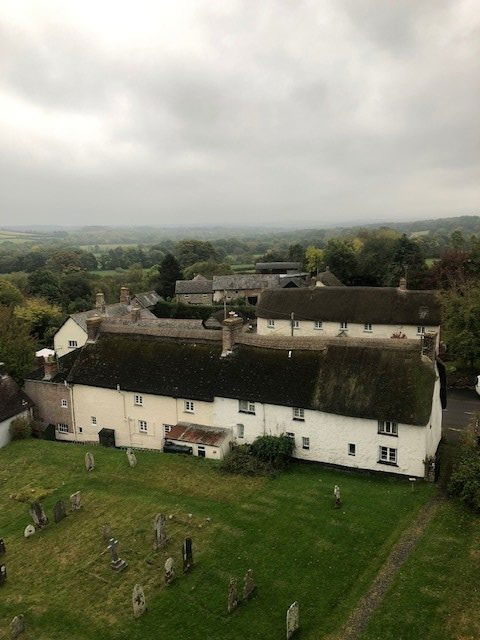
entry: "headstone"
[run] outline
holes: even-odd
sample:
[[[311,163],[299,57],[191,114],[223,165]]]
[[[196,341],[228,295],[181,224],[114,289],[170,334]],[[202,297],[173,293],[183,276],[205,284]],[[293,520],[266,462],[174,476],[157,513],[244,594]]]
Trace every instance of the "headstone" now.
[[[87,472],[93,471],[95,467],[94,455],[89,452],[88,451],[85,455],[85,465]]]
[[[108,549],[111,554],[111,567],[113,571],[119,572],[125,569],[128,565],[124,560],[119,557],[117,549],[118,545],[118,540],[111,538],[109,542]]]
[[[141,585],[136,584],[133,589],[132,595],[133,613],[134,617],[137,618],[141,616],[145,612],[146,608],[146,602],[145,598],[144,591]]]
[[[102,536],[105,542],[109,542],[112,537],[112,530],[110,524],[106,524],[102,526],[101,530]]]
[[[64,519],[66,516],[66,510],[65,503],[63,500],[59,500],[55,503],[54,508],[54,521],[57,523]]]
[[[236,609],[238,605],[238,601],[237,582],[235,578],[230,578],[228,589],[227,611],[229,613]]]
[[[42,528],[47,525],[48,519],[41,504],[38,502],[33,502],[30,507],[29,511],[34,523],[37,528]]]
[[[70,498],[71,510],[74,511],[79,510],[81,507],[81,493],[82,492],[78,491],[72,494],[71,494]]]
[[[128,448],[126,452],[127,457],[130,467],[135,467],[137,463],[136,455],[135,454],[131,448]]]
[[[183,568],[183,572],[186,573],[190,571],[193,566],[193,561],[192,538],[185,538],[182,546]]]
[[[248,600],[253,594],[256,588],[255,583],[253,579],[253,573],[251,569],[248,569],[244,577],[243,596],[243,600]]]
[[[10,629],[11,637],[13,640],[20,636],[25,630],[24,616],[21,614],[14,617],[10,624]]]
[[[299,628],[299,607],[298,602],[294,601],[287,611],[286,622],[286,636],[287,640],[289,640]]]
[[[338,508],[341,506],[341,498],[340,489],[338,485],[335,485],[334,488],[333,495],[334,493],[335,503],[335,507]]]
[[[153,522],[154,534],[154,550],[158,550],[162,549],[166,546],[167,542],[166,527],[166,519],[164,514],[159,513],[155,517]]]
[[[24,531],[24,537],[27,538],[28,538],[35,534],[36,530],[34,526],[30,524],[28,525],[27,525]]]
[[[0,538],[0,556],[5,554],[6,552],[6,547],[5,542],[3,538]]]
[[[1,587],[4,583],[5,584],[7,577],[7,570],[5,565],[1,563],[0,568],[0,585]]]
[[[167,586],[172,583],[175,577],[175,574],[174,561],[171,557],[166,560],[164,567],[165,573],[165,583]]]

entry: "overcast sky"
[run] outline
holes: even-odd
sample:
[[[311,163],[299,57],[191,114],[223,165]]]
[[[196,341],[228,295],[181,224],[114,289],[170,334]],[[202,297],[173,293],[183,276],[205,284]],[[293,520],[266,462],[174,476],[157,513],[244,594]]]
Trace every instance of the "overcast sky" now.
[[[480,180],[480,13],[478,0],[133,0],[2,0],[0,14],[0,225],[43,223],[73,224],[226,223],[318,224],[439,217],[479,212]]]

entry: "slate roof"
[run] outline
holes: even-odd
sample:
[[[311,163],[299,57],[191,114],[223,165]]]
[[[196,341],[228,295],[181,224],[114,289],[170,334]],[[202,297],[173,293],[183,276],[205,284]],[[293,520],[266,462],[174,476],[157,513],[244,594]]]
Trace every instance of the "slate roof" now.
[[[387,324],[440,325],[441,321],[440,301],[436,291],[413,290],[401,291],[397,288],[375,287],[330,287],[323,287],[292,289],[271,289],[263,291],[257,304],[256,312],[258,317],[273,319],[286,319],[293,312],[296,320],[316,320],[340,322],[345,321],[360,323]]]
[[[103,333],[96,343],[87,344],[77,351],[78,355],[67,379],[73,383],[114,389],[119,385],[123,390],[212,402],[215,396],[318,410],[329,413],[373,419],[389,419],[408,424],[425,425],[430,415],[435,377],[432,365],[422,361],[419,350],[403,349],[386,350],[378,346],[366,346],[333,344],[318,350],[303,350],[272,349],[238,345],[230,356],[221,359],[221,344],[169,341],[155,336],[113,334]]]
[[[327,267],[327,270],[319,273],[316,277],[316,280],[321,282],[325,286],[345,286]]]
[[[193,294],[212,293],[212,282],[200,274],[191,280],[180,280],[176,281],[175,292],[177,294]]]
[[[212,289],[215,291],[220,290],[234,290],[257,289],[265,289],[273,287],[279,287],[280,279],[279,274],[231,274],[233,275],[214,276],[213,279]]]
[[[152,307],[158,302],[163,299],[156,291],[152,290],[147,292],[140,293],[135,295],[132,300],[132,305],[138,304],[139,306],[147,309]]]
[[[110,318],[118,318],[125,316],[131,312],[132,306],[122,303],[114,303],[112,304],[105,305],[105,317]],[[69,316],[86,332],[87,330],[87,326],[86,322],[87,318],[99,314],[97,308],[72,314]],[[140,313],[140,318],[142,319],[155,318],[156,316],[146,308],[141,308]]]
[[[27,395],[21,390],[17,384],[8,374],[5,374],[0,377],[0,422],[6,420],[24,412],[27,409],[33,406],[33,403]]]
[[[260,272],[272,270],[277,270],[277,271],[281,269],[286,271],[291,270],[301,271],[302,266],[301,262],[268,262],[256,263],[255,266],[256,271]]]
[[[167,440],[173,440],[213,446],[220,446],[225,439],[229,435],[229,431],[225,429],[209,427],[191,423],[181,422],[176,425],[171,427],[171,430],[165,436]]]

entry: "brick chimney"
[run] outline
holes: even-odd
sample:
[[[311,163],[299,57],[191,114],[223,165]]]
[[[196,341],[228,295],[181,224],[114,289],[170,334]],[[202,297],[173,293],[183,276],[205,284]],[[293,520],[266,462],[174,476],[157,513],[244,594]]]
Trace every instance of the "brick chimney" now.
[[[87,330],[87,342],[91,343],[96,341],[100,328],[103,318],[97,315],[86,318]]]
[[[104,293],[99,291],[96,295],[96,305],[95,305],[97,310],[101,315],[105,315],[105,302]]]
[[[398,289],[401,291],[407,291],[407,281],[405,277],[401,277],[399,281],[399,285]]]
[[[221,357],[224,357],[232,353],[236,340],[237,336],[241,330],[243,325],[243,319],[231,311],[229,315],[223,322],[222,335],[222,350]]]
[[[131,313],[131,317],[133,322],[138,322],[140,319],[141,315],[141,311],[140,307],[136,306],[132,308]]]
[[[54,356],[46,356],[44,359],[44,365],[43,363],[44,371],[44,375],[43,380],[49,381],[53,379],[58,372],[59,368],[58,366],[58,362]]]
[[[128,287],[127,287],[122,286],[120,292],[120,303],[126,304],[126,305],[130,304],[130,293]]]

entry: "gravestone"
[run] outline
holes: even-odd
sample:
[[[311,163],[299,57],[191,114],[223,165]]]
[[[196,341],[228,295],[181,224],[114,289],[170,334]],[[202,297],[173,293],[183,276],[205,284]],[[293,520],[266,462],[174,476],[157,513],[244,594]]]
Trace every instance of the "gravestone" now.
[[[298,602],[294,601],[287,611],[286,622],[286,636],[287,640],[291,638],[299,628],[299,607]]]
[[[227,610],[229,614],[231,612],[238,607],[238,600],[237,583],[236,579],[232,577],[230,580],[228,588]]]
[[[3,538],[0,538],[0,556],[4,555],[6,552],[6,547],[5,542]]]
[[[248,600],[253,594],[256,588],[255,583],[253,579],[253,573],[251,569],[248,569],[244,577],[243,596],[243,600]]]
[[[48,524],[48,519],[41,504],[38,502],[33,502],[30,506],[29,512],[36,527],[40,529],[44,527]]]
[[[124,570],[128,565],[124,560],[119,557],[117,549],[118,545],[118,540],[111,538],[107,547],[111,554],[111,567],[113,571],[119,572]]]
[[[14,617],[10,624],[10,629],[11,637],[13,640],[19,637],[25,630],[25,624],[24,617],[21,613],[20,615]]]
[[[106,524],[102,526],[101,530],[102,536],[105,542],[109,542],[112,537],[112,530],[110,524]]]
[[[57,524],[58,523],[66,517],[66,510],[65,503],[63,500],[59,500],[55,503],[54,508],[54,520]]]
[[[165,573],[165,583],[167,586],[172,583],[175,577],[175,572],[174,561],[171,557],[166,560],[164,567]]]
[[[4,583],[5,584],[7,577],[7,570],[5,565],[3,564],[1,565],[0,566],[0,585],[1,587]]]
[[[71,510],[74,511],[79,510],[81,507],[81,493],[82,492],[78,491],[72,494],[71,493],[70,500]]]
[[[85,465],[87,472],[93,471],[95,467],[94,455],[89,452],[88,451],[85,455]]]
[[[129,447],[126,451],[127,458],[129,463],[130,467],[135,467],[137,463],[137,459],[135,454],[133,450]]]
[[[335,485],[334,488],[333,495],[334,493],[335,502],[335,506],[336,508],[340,508],[341,504],[341,498],[340,489],[338,485]]]
[[[164,514],[159,513],[155,517],[153,522],[154,534],[154,544],[153,546],[154,550],[158,550],[162,549],[166,546],[167,542],[166,527],[166,519]]]
[[[183,573],[188,573],[193,566],[193,560],[192,539],[190,538],[185,538],[182,546],[183,568]]]
[[[141,616],[145,612],[146,608],[146,602],[145,598],[144,591],[141,585],[136,584],[133,589],[132,595],[133,613],[134,617],[137,618]]]
[[[27,525],[24,531],[24,537],[27,538],[28,538],[35,534],[36,530],[34,526],[32,524],[28,524],[30,525]]]

